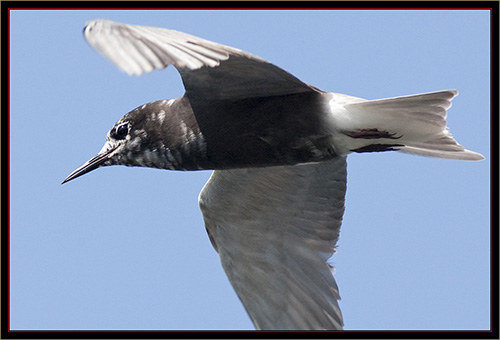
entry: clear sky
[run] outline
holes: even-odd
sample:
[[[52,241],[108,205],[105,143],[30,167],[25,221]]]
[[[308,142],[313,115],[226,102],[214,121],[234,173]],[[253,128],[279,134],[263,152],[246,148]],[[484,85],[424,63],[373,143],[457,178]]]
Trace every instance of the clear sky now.
[[[253,329],[253,325],[229,283],[206,234],[196,198],[211,172],[183,172],[114,166],[103,168],[61,186],[62,179],[100,150],[108,131],[123,114],[147,102],[181,96],[184,88],[174,67],[139,77],[129,77],[95,52],[85,41],[81,32],[87,19],[105,18],[128,23],[171,28],[248,51],[281,67],[320,89],[373,99],[456,88],[460,92],[447,116],[452,134],[464,147],[483,154],[487,158],[479,163],[425,158],[395,153],[359,154],[348,156],[348,185],[345,214],[336,256],[331,259],[342,298],[340,302],[347,330],[489,329],[490,237],[490,13],[484,10],[394,11],[352,10],[226,11],[133,11],[20,11],[10,13],[10,329],[198,329]]]

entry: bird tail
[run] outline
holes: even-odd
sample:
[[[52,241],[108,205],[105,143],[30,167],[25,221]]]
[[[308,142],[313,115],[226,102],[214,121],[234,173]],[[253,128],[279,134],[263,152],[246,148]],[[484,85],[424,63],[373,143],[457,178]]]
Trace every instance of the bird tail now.
[[[455,141],[446,125],[446,110],[451,107],[451,101],[458,93],[455,89],[436,92],[377,100],[368,100],[342,95],[334,94],[334,101],[339,104],[343,104],[343,114],[337,116],[335,124],[343,136],[339,142],[346,152],[370,152],[394,150],[406,153],[430,157],[444,158],[462,160],[480,160],[484,158],[481,154],[467,150]]]

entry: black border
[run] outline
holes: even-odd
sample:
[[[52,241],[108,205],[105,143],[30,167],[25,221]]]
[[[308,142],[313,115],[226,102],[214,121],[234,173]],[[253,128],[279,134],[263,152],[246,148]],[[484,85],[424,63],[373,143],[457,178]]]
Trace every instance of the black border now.
[[[267,338],[384,338],[388,339],[403,338],[416,339],[420,338],[499,339],[499,272],[499,247],[498,200],[499,178],[498,164],[499,90],[499,1],[464,1],[457,2],[423,1],[393,2],[389,1],[287,2],[158,2],[151,1],[137,2],[28,2],[6,1],[1,3],[1,42],[2,68],[4,75],[1,80],[2,87],[1,150],[3,168],[2,181],[2,208],[1,251],[1,309],[0,326],[2,339],[30,339],[48,338],[55,339],[72,338],[76,339],[97,338],[147,339],[168,338]],[[406,10],[419,9],[489,9],[491,14],[491,148],[491,216],[490,220],[491,232],[491,329],[487,331],[331,331],[324,332],[316,331],[195,331],[95,331],[84,330],[64,331],[26,331],[9,329],[9,192],[9,43],[10,13],[11,9],[111,9],[257,9],[363,9],[367,10],[390,9],[402,9]]]

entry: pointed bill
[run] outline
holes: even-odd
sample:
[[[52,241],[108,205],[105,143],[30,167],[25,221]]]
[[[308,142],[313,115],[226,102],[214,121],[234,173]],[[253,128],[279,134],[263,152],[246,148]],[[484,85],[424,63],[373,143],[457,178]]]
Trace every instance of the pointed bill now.
[[[117,148],[116,147],[106,150],[101,150],[98,155],[92,158],[85,163],[74,171],[63,180],[62,184],[81,176],[96,169],[104,164],[108,160],[111,158]]]

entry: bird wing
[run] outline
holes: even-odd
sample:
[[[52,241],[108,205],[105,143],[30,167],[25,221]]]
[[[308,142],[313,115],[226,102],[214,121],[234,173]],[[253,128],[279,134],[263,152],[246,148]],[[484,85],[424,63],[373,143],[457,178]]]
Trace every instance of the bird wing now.
[[[187,96],[191,99],[205,100],[224,99],[236,99],[316,91],[318,90],[302,82],[292,75],[278,67],[264,60],[244,51],[173,30],[153,27],[122,24],[107,20],[100,19],[87,22],[84,32],[87,41],[99,52],[122,70],[131,75],[138,75],[167,67],[170,64],[176,67],[182,76]]]
[[[341,312],[337,302],[340,298],[331,267],[327,262],[333,253],[339,234],[344,208],[344,200],[346,188],[346,157],[338,157],[328,161],[290,166],[228,170],[215,170],[200,194],[199,201],[208,234],[221,259],[224,270],[257,329],[342,329],[343,324]]]

